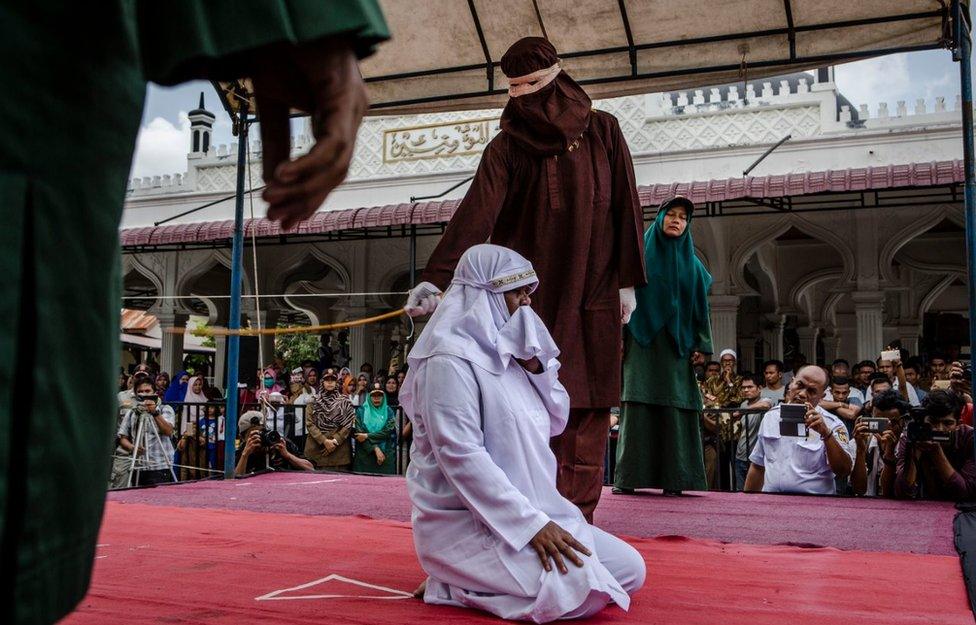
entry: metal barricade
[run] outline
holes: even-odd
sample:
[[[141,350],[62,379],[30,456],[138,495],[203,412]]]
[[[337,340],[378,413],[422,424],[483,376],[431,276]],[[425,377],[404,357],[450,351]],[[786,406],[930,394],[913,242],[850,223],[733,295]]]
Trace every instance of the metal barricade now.
[[[737,476],[737,449],[739,441],[744,438],[746,453],[746,466],[748,466],[748,457],[757,441],[759,425],[768,408],[743,408],[727,407],[725,408],[704,408],[702,415],[712,415],[716,417],[717,432],[713,434],[706,432],[703,422],[701,426],[703,445],[707,449],[711,444],[716,452],[714,474],[710,486],[714,490],[722,490],[730,492],[741,491],[744,483],[744,475],[740,485]],[[706,475],[708,472],[708,464],[706,460]]]

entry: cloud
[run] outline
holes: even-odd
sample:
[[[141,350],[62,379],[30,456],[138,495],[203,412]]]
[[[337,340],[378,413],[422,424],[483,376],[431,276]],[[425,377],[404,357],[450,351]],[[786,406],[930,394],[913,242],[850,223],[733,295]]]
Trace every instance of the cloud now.
[[[878,102],[887,102],[892,106],[898,100],[911,100],[923,94],[916,92],[917,86],[912,83],[909,70],[907,54],[897,54],[836,66],[835,71],[835,81],[841,94],[847,97],[855,107],[866,103],[872,111],[876,111]]]
[[[134,159],[129,177],[139,177],[181,173],[185,173],[187,161],[186,157],[190,147],[190,125],[186,111],[179,111],[179,127],[163,117],[156,117],[141,127],[137,139]]]

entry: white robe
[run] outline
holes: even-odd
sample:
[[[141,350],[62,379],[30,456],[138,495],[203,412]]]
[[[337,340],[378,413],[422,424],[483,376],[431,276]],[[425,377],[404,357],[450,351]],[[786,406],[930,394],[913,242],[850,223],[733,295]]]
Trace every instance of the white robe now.
[[[434,355],[411,368],[409,383],[416,393],[411,417],[414,435],[407,481],[413,508],[412,520],[417,554],[429,578],[424,599],[429,603],[479,608],[508,619],[540,621],[591,616],[612,601],[627,610],[631,594],[644,583],[645,566],[641,555],[626,543],[586,523],[582,513],[556,490],[556,462],[549,446],[549,438],[565,429],[570,399],[557,378],[558,364],[553,358],[545,372],[533,376],[513,362],[498,375],[453,355]],[[554,567],[547,573],[529,542],[550,519],[565,529],[592,552],[591,558],[579,554],[585,565],[580,569],[567,560],[568,574],[563,575]]]

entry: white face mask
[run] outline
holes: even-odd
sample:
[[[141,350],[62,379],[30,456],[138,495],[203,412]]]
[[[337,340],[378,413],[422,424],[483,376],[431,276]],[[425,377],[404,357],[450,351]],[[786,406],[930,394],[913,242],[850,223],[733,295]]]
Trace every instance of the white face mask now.
[[[530,306],[520,306],[511,317],[499,331],[496,343],[499,353],[504,356],[508,355],[525,361],[537,356],[545,364],[550,359],[558,355],[558,349],[545,327],[541,319]]]

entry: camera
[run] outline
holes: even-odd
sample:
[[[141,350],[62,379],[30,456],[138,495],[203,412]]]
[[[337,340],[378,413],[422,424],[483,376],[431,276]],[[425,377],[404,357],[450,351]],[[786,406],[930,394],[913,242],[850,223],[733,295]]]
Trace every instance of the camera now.
[[[924,442],[949,443],[952,439],[952,434],[949,432],[937,431],[933,430],[931,424],[926,421],[927,412],[925,408],[919,407],[913,407],[910,413],[910,419],[907,425],[907,439],[909,443]]]
[[[265,447],[271,447],[278,444],[282,439],[281,434],[274,430],[268,430],[266,429],[261,431],[261,444]]]
[[[283,439],[279,432],[262,427],[260,434],[260,442],[263,447],[271,447],[277,444]],[[250,418],[250,424],[253,426],[262,426],[262,419],[256,416]]]

